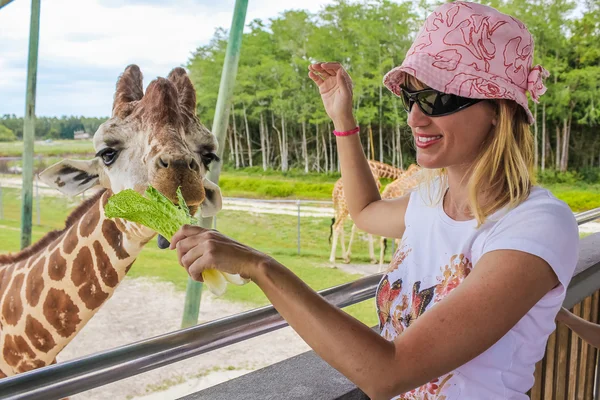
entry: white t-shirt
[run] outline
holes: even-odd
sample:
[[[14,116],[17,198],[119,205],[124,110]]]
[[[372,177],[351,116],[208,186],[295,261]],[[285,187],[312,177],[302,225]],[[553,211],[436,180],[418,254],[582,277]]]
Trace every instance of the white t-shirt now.
[[[391,341],[421,315],[440,301],[467,277],[484,253],[501,249],[519,250],[538,256],[547,261],[558,277],[561,284],[548,293],[502,338],[479,356],[452,372],[394,399],[495,400],[528,400],[526,393],[533,385],[535,364],[543,357],[548,336],[555,330],[555,317],[561,306],[578,259],[579,249],[578,227],[573,214],[567,204],[557,199],[546,189],[534,186],[527,200],[511,210],[498,210],[477,230],[475,221],[454,221],[444,211],[442,205],[431,205],[425,189],[416,190],[411,194],[405,219],[406,229],[399,247],[377,290],[376,302],[382,336]]]

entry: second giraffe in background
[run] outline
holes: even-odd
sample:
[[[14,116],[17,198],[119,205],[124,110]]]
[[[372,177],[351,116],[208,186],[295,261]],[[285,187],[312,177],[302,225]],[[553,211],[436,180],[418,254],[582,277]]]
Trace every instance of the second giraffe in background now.
[[[356,227],[353,223],[350,241],[347,250],[345,246],[344,231],[344,224],[349,215],[346,201],[343,190],[342,178],[335,183],[332,195],[334,214],[331,227],[330,239],[332,247],[329,261],[335,264],[338,237],[341,241],[343,263],[350,263],[351,247]],[[381,162],[371,160],[367,161],[379,190],[381,187],[380,179],[384,178],[397,180],[403,174],[403,170]],[[369,233],[369,250],[371,263],[376,264],[377,262],[374,251],[373,236]]]

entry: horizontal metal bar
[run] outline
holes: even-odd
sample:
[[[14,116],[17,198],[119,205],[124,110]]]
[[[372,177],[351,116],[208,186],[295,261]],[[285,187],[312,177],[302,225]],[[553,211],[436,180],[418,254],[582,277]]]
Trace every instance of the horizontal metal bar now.
[[[0,380],[0,391],[3,399],[45,399],[62,398],[195,356],[288,326],[272,305],[257,309],[182,330],[169,333],[78,359],[49,366]],[[349,283],[318,292],[329,302],[339,307],[345,307],[374,297],[376,288],[383,274],[375,274]],[[576,214],[576,219],[579,225],[600,218],[600,208]]]
[[[598,208],[592,209],[590,210],[575,214],[575,215],[578,225],[581,225],[595,220],[600,218],[600,207]]]
[[[2,399],[59,399],[179,361],[285,327],[287,323],[271,305],[182,330],[173,332],[82,358],[42,368],[0,380],[0,393]],[[339,307],[344,307],[372,298],[382,274],[377,274],[352,282],[318,292],[329,302]]]

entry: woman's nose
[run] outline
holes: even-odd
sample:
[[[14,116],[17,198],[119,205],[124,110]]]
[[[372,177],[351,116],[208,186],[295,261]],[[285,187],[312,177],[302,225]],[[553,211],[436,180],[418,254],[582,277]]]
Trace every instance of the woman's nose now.
[[[408,113],[408,117],[407,121],[408,125],[412,128],[420,127],[428,125],[430,121],[430,117],[426,116],[422,111],[419,106],[414,102],[411,109]]]

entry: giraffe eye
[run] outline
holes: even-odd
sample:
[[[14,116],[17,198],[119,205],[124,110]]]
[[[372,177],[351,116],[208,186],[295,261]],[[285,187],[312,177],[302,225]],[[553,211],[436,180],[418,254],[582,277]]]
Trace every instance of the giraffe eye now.
[[[201,154],[201,156],[202,162],[207,169],[209,169],[209,165],[214,161],[220,161],[220,159],[216,154],[212,153],[204,153],[206,154]]]
[[[110,148],[106,148],[96,153],[97,158],[98,156],[102,158],[103,162],[106,166],[108,166],[112,164],[116,161],[118,155],[118,151],[114,149]]]

